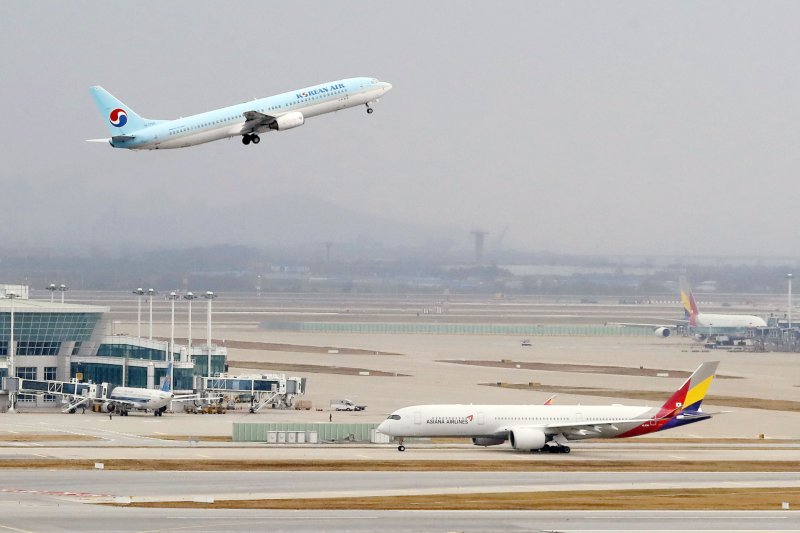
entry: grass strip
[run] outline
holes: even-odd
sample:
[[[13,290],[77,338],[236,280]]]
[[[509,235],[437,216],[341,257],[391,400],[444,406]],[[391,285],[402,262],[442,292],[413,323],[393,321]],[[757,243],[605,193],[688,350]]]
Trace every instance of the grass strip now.
[[[128,507],[169,508],[261,509],[374,510],[619,510],[676,510],[719,511],[780,510],[782,502],[789,502],[791,509],[800,506],[800,488],[739,488],[618,490],[611,491],[596,490],[510,493],[506,492],[490,493],[352,497],[344,498],[311,498],[240,500],[217,500],[214,504],[179,501],[130,503]]]

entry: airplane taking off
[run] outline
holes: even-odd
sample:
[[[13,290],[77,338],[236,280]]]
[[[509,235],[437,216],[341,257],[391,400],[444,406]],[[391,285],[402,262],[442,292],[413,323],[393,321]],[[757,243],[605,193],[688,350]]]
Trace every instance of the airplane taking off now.
[[[360,77],[330,82],[285,93],[173,120],[155,120],[143,118],[100,86],[91,87],[90,91],[111,132],[111,138],[87,140],[90,142],[108,142],[112,147],[136,150],[170,149],[187,147],[241,135],[243,144],[258,144],[260,140],[259,134],[273,130],[282,131],[303,125],[308,118],[364,104],[368,113],[374,112],[370,105],[391,89],[392,85],[374,78]]]
[[[685,313],[685,321],[678,321],[682,325],[695,332],[695,339],[700,340],[707,338],[712,330],[716,334],[726,335],[730,337],[742,337],[748,328],[754,328],[767,327],[767,323],[760,317],[754,315],[722,314],[700,313],[693,293],[686,277],[680,275],[680,297]],[[624,323],[620,326],[634,326],[653,327],[655,335],[661,337],[669,337],[674,329],[678,328],[676,324],[645,324]]]
[[[712,415],[701,411],[701,403],[714,377],[719,361],[704,362],[660,408],[638,406],[608,405],[604,406],[570,405],[420,405],[403,408],[391,414],[377,429],[380,433],[399,438],[398,451],[404,451],[403,439],[407,437],[471,437],[474,445],[483,446],[501,445],[508,439],[514,449],[526,451],[548,451],[554,453],[569,453],[568,441],[596,438],[619,438],[636,436],[664,430],[708,419]]]

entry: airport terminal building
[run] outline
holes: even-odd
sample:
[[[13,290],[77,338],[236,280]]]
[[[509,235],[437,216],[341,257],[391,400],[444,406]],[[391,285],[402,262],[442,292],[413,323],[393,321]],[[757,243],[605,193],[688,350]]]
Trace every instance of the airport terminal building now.
[[[76,377],[79,381],[138,387],[156,388],[162,383],[167,371],[169,342],[126,335],[112,335],[108,307],[55,302],[29,299],[27,286],[0,285],[0,378],[9,375],[12,312],[14,325],[14,364],[16,376],[27,379],[67,381]],[[206,345],[191,347],[175,344],[174,371],[175,391],[192,391],[196,377],[208,375],[209,350]],[[227,351],[224,347],[211,346],[211,376],[226,371]],[[58,399],[51,395],[19,395],[18,402],[30,405],[55,406]],[[0,410],[5,410],[8,404],[6,391],[0,391]],[[17,296],[9,299],[9,293]]]

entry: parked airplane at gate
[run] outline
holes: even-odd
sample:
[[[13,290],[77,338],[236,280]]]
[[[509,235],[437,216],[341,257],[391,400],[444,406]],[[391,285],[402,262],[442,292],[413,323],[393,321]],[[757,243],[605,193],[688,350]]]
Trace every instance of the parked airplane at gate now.
[[[763,318],[753,315],[700,313],[693,293],[686,277],[682,276],[678,279],[680,283],[680,296],[685,314],[685,320],[675,324],[645,324],[623,323],[618,325],[627,326],[634,326],[653,327],[655,335],[661,337],[669,337],[674,329],[681,325],[687,328],[694,333],[697,340],[703,340],[713,333],[727,336],[733,338],[742,338],[748,328],[754,328],[767,327],[767,324]]]
[[[360,77],[330,82],[285,93],[173,120],[156,120],[143,118],[100,86],[90,88],[93,97],[111,132],[111,138],[89,140],[89,142],[108,142],[112,147],[139,150],[182,148],[241,135],[243,145],[258,144],[260,140],[259,134],[273,130],[282,131],[303,125],[308,118],[356,106],[365,105],[368,113],[374,112],[370,105],[391,89],[392,85],[374,78]]]
[[[514,449],[526,451],[548,451],[556,453],[569,453],[568,441],[596,438],[619,438],[636,436],[664,430],[708,419],[711,415],[701,410],[701,403],[714,377],[719,361],[704,362],[660,408],[638,406],[608,405],[604,406],[576,405],[420,405],[403,408],[391,414],[377,429],[380,433],[399,438],[398,451],[405,451],[403,440],[407,437],[471,437],[474,445],[485,446],[499,445],[508,440]]]

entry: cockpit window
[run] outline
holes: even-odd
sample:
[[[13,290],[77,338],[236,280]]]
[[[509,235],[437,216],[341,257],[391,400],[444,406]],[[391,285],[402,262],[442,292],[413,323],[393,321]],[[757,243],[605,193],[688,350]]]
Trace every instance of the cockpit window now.
[[[378,83],[379,80],[374,78],[369,81],[371,82],[369,83],[374,84]]]
[[[395,414],[391,414],[387,419],[395,420],[399,420],[401,419],[400,415]]]

